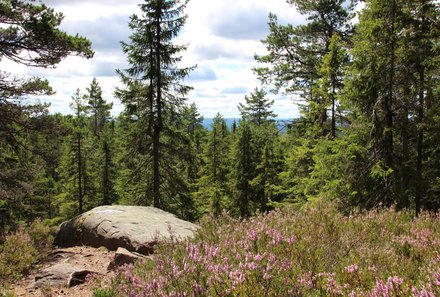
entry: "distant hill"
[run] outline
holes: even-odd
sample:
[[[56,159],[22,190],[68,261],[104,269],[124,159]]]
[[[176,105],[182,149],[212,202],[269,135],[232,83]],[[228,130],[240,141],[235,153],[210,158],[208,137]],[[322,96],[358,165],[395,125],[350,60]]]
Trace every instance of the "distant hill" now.
[[[292,121],[292,119],[284,118],[278,118],[276,119],[278,128],[280,131],[284,127],[286,122]],[[211,130],[211,126],[213,122],[213,118],[204,118],[203,122],[203,126],[209,130]],[[240,118],[225,118],[226,123],[228,128],[231,129],[232,126],[233,124],[235,120],[238,125]]]

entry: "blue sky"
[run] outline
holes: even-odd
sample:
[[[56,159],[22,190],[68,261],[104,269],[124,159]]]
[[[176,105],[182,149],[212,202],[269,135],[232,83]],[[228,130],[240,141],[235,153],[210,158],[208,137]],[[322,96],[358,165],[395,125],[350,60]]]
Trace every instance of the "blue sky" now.
[[[188,50],[184,54],[183,65],[198,65],[198,68],[184,81],[195,88],[188,96],[188,101],[196,103],[201,114],[206,117],[212,117],[218,112],[227,117],[238,117],[237,104],[259,84],[251,69],[257,65],[253,58],[254,54],[265,54],[265,49],[261,42],[268,34],[268,12],[276,13],[281,22],[295,24],[303,22],[305,18],[284,0],[191,0],[187,8],[188,20],[180,36],[176,40],[176,44],[188,44]],[[127,68],[126,60],[120,46],[120,40],[128,41],[130,31],[128,27],[129,16],[139,11],[138,5],[141,0],[42,0],[45,4],[66,15],[61,28],[71,34],[79,33],[92,41],[95,52],[95,58],[88,60],[76,57],[70,57],[61,62],[56,69],[31,69],[5,61],[0,62],[3,69],[19,75],[35,75],[47,77],[57,94],[40,100],[51,102],[51,112],[71,113],[68,106],[71,97],[77,88],[84,90],[96,76],[103,89],[104,98],[114,102],[113,114],[117,114],[124,108],[113,95],[114,89],[121,85],[115,74],[115,69]],[[268,96],[275,99],[274,112],[283,118],[290,118],[298,115],[297,108],[290,97],[272,94]]]

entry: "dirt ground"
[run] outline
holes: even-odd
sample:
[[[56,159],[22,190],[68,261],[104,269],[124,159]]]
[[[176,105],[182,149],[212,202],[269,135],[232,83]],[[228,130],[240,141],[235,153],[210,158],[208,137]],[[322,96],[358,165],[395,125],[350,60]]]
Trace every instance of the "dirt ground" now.
[[[51,254],[46,261],[42,264],[40,268],[36,271],[20,281],[13,286],[14,292],[17,296],[21,296],[56,297],[61,296],[84,297],[92,296],[93,289],[96,285],[96,281],[91,280],[81,285],[75,286],[70,288],[66,287],[52,287],[46,286],[42,288],[35,289],[31,288],[32,284],[35,282],[35,278],[37,271],[55,264],[66,263],[70,264],[76,267],[96,272],[100,274],[97,278],[102,282],[109,281],[111,277],[114,273],[107,271],[107,267],[115,253],[104,248],[95,248],[83,246],[80,247],[76,247],[57,249],[53,250]]]

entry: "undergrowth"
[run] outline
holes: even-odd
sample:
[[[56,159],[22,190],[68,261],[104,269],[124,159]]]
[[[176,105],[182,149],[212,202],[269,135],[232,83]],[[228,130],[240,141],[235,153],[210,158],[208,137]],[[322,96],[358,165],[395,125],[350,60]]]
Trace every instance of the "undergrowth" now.
[[[217,219],[208,216],[201,224],[201,228],[194,240],[179,242],[175,240],[160,245],[156,254],[156,264],[146,263],[124,268],[102,296],[433,296],[440,296],[440,231],[439,216],[423,213],[417,218],[406,212],[396,212],[392,209],[371,211],[366,213],[343,216],[330,204],[318,204],[299,211],[287,208],[260,215],[243,221],[224,215]]]

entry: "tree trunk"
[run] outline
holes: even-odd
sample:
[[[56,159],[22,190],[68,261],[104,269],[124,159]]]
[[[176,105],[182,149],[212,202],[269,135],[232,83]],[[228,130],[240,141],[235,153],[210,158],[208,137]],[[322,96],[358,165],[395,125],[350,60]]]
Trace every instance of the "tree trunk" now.
[[[161,208],[162,206],[160,194],[160,136],[162,128],[163,123],[162,122],[162,84],[161,61],[161,28],[160,21],[161,10],[158,10],[156,30],[156,56],[155,67],[157,80],[156,91],[156,109],[157,121],[154,126],[153,137],[153,149],[152,153],[153,157],[153,201],[155,207]]]
[[[416,169],[416,179],[415,200],[416,216],[420,213],[422,205],[422,201],[424,193],[423,168],[424,144],[424,131],[423,127],[424,119],[425,97],[424,90],[425,92],[425,69],[423,65],[423,61],[419,61],[419,89],[418,100],[417,121],[418,125],[417,128],[417,146]],[[422,30],[423,38],[426,38],[428,31],[426,24],[427,5],[426,1],[422,1]]]
[[[83,187],[82,183],[83,175],[82,161],[81,142],[81,134],[77,132],[77,145],[78,173],[78,212],[81,214],[83,211]]]
[[[393,123],[393,102],[394,92],[395,58],[395,49],[396,43],[394,34],[395,28],[395,9],[396,5],[395,0],[393,0],[391,9],[390,39],[390,48],[389,67],[387,87],[387,93],[384,97],[383,107],[385,115],[385,119],[383,137],[383,150],[385,167],[393,169],[394,167],[394,151],[393,142],[394,138],[393,131],[394,128]],[[385,199],[386,204],[392,203],[392,197],[388,196],[393,193],[393,176],[387,176],[386,180],[387,196]]]
[[[336,137],[336,125],[335,106],[335,102],[336,84],[336,77],[333,73],[331,80],[332,78],[332,91],[331,95],[332,99],[332,106],[331,125],[331,135],[333,139]]]

